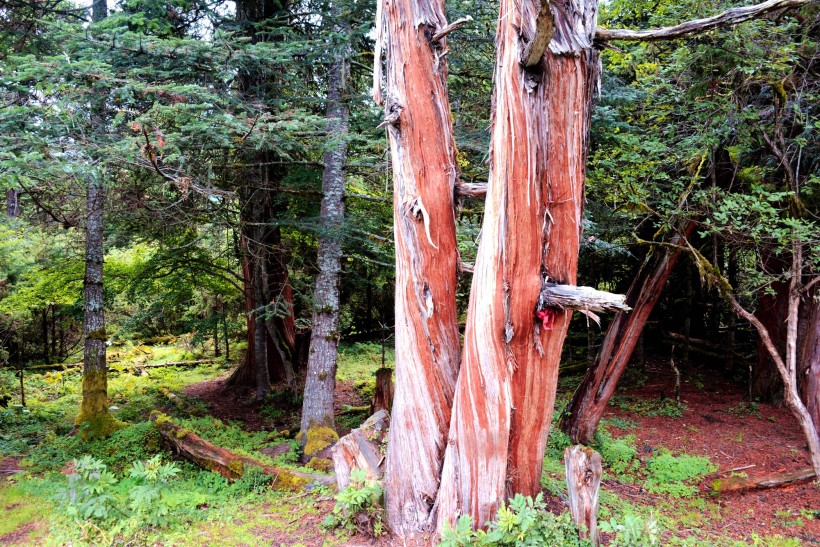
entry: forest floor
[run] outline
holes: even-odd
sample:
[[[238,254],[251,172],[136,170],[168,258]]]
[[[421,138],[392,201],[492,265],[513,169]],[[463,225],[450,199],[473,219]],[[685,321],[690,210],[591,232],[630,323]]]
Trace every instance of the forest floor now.
[[[326,530],[319,525],[334,507],[333,493],[328,490],[306,493],[274,492],[251,480],[229,484],[182,461],[177,464],[182,472],[162,495],[171,511],[154,521],[123,506],[104,518],[79,519],[61,501],[71,460],[89,452],[123,478],[111,488],[112,499],[126,500],[134,485],[125,476],[132,463],[158,453],[169,459],[145,418],[152,409],[160,408],[192,430],[222,446],[263,459],[267,448],[286,445],[298,423],[298,396],[284,387],[262,406],[249,395],[227,391],[223,383],[228,365],[213,363],[194,368],[152,368],[148,376],[124,368],[111,380],[112,399],[131,425],[111,441],[85,445],[69,434],[71,417],[78,402],[77,372],[28,376],[29,407],[0,410],[0,545],[91,545],[114,544],[147,545],[401,545],[387,534],[375,539],[352,530]],[[642,534],[656,525],[663,545],[754,545],[783,546],[820,544],[820,487],[813,483],[752,492],[711,495],[710,483],[717,478],[791,471],[809,466],[804,442],[794,419],[784,408],[749,402],[743,387],[705,371],[684,375],[680,406],[674,400],[672,375],[663,365],[651,363],[642,370],[634,368],[620,387],[603,422],[597,445],[606,465],[598,520],[629,526],[632,514],[640,519]],[[340,364],[337,400],[340,428],[348,431],[367,416],[354,408],[368,404],[373,388],[373,372],[383,365],[379,346],[364,344],[345,348]],[[559,432],[551,433],[542,482],[547,505],[555,512],[566,511],[562,453],[569,440]],[[178,393],[200,416],[186,416],[167,401],[162,388]],[[580,378],[561,378],[557,406],[563,405]],[[295,453],[277,459],[276,464],[297,465]],[[417,544],[431,543],[423,537]]]

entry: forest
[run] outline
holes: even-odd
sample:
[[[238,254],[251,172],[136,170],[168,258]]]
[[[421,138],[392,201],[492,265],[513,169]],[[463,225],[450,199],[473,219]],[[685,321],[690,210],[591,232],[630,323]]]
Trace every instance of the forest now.
[[[0,0],[0,476],[0,545],[235,545],[798,546],[820,544],[820,7],[819,1],[586,0]]]

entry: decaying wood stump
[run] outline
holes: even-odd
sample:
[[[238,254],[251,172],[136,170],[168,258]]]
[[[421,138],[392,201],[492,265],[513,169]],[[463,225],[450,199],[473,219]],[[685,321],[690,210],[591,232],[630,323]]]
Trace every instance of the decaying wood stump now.
[[[335,477],[331,475],[312,474],[289,469],[276,468],[262,463],[245,456],[237,455],[205,440],[172,421],[166,416],[154,411],[151,415],[151,420],[166,443],[170,445],[175,453],[205,469],[217,472],[227,478],[235,479],[241,477],[248,467],[257,467],[262,469],[264,473],[275,477],[273,488],[284,490],[308,490],[314,487],[323,485],[328,486],[335,482]]]
[[[382,410],[389,412],[392,405],[394,389],[392,380],[393,370],[390,368],[381,368],[376,371],[376,386],[370,409],[371,416]]]
[[[368,479],[379,479],[383,475],[385,458],[381,451],[382,443],[386,436],[389,425],[389,416],[385,410],[381,410],[369,418],[358,428],[353,430],[339,440],[331,450],[336,476],[337,485],[340,490],[344,488],[349,484],[351,472],[356,469],[364,469]]]
[[[580,538],[589,538],[594,546],[598,546],[597,521],[598,499],[602,473],[602,460],[600,454],[588,447],[580,445],[575,445],[567,448],[564,453],[569,502],[572,518],[580,530]]]
[[[815,473],[811,467],[788,473],[774,473],[763,475],[748,477],[732,477],[716,480],[711,483],[711,490],[715,493],[720,493],[758,489],[762,489],[789,486],[790,485],[809,481],[815,478]]]

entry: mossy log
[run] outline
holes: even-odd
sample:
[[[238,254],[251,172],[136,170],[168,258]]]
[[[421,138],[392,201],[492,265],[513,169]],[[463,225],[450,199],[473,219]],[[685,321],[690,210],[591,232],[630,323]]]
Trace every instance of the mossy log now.
[[[749,477],[731,477],[724,479],[719,479],[712,482],[711,487],[712,492],[717,493],[733,492],[757,489],[762,489],[782,487],[809,481],[817,477],[811,467],[788,473],[774,473]]]
[[[245,456],[238,455],[205,440],[172,421],[166,416],[158,412],[153,412],[150,418],[162,437],[172,448],[175,453],[205,469],[217,472],[227,478],[235,479],[241,477],[248,467],[260,467],[264,473],[275,477],[274,488],[282,490],[309,490],[318,486],[328,486],[337,482],[333,475],[312,474],[293,470],[273,467]]]
[[[364,469],[368,479],[380,479],[383,475],[385,459],[381,449],[381,444],[385,440],[389,424],[389,418],[386,410],[381,410],[370,417],[359,427],[340,439],[331,450],[332,457],[336,474],[337,485],[340,490],[346,487],[349,483],[351,472],[356,469]]]

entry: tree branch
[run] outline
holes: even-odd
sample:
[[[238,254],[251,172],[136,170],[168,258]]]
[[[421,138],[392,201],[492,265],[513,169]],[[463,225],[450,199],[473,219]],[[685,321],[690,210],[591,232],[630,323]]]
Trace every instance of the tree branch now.
[[[778,10],[801,6],[809,3],[813,0],[769,0],[756,5],[731,8],[715,16],[689,21],[675,26],[635,31],[626,29],[596,29],[595,40],[604,41],[616,40],[639,41],[652,41],[673,39],[702,33],[716,28],[735,24],[759,17],[767,13]]]

